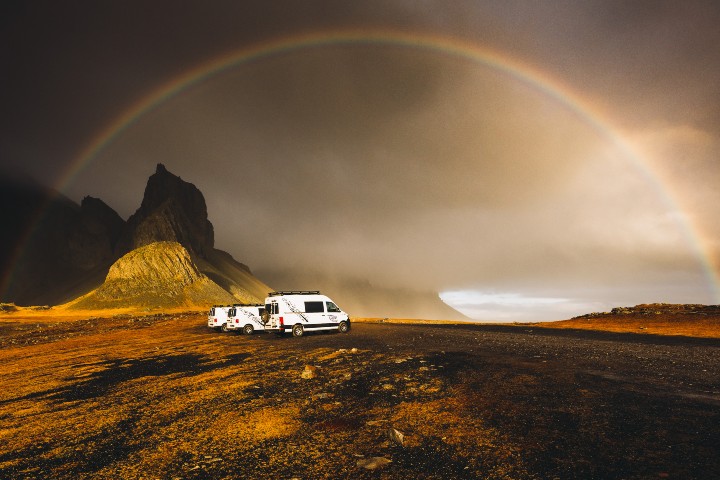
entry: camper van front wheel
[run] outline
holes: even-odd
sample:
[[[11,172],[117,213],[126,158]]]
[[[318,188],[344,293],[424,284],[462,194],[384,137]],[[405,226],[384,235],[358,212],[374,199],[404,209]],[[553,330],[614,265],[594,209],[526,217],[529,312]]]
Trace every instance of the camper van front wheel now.
[[[304,331],[303,326],[299,324],[295,325],[294,325],[292,329],[292,333],[294,337],[300,337],[303,335]]]
[[[349,329],[348,323],[343,321],[342,323],[341,321],[338,327],[338,331],[341,333],[347,333]]]
[[[243,332],[245,335],[249,335],[253,334],[254,330],[254,329],[252,325],[248,324],[243,327]]]

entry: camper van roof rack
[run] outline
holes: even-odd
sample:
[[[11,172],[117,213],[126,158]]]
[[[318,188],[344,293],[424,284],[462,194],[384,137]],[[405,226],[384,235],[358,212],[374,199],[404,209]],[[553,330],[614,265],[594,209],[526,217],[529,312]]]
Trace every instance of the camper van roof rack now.
[[[267,295],[271,297],[273,296],[292,295],[318,294],[321,292],[317,291],[277,291],[275,292],[271,292]]]
[[[246,303],[235,303],[237,304],[233,304],[233,306],[238,307],[257,307],[264,306],[264,304]]]

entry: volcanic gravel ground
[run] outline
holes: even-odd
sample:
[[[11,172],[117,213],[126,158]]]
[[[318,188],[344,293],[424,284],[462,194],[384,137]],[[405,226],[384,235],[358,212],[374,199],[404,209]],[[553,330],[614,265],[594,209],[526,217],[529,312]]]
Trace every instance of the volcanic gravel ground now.
[[[548,329],[520,326],[427,326],[384,324],[354,324],[350,334],[315,334],[296,338],[262,334],[250,336],[218,333],[207,328],[203,317],[159,316],[141,319],[120,318],[79,322],[3,325],[0,357],[3,388],[0,394],[0,478],[336,478],[449,479],[453,478],[588,479],[720,478],[720,346],[717,340]],[[42,328],[45,339],[34,345],[27,330]]]

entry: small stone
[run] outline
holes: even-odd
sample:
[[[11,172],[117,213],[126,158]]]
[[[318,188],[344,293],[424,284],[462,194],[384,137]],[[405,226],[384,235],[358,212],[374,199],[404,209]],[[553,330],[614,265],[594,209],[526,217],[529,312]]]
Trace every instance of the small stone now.
[[[301,378],[305,379],[309,379],[316,378],[318,374],[318,367],[311,365],[306,365],[302,373],[301,374]]]
[[[384,466],[392,462],[390,460],[383,457],[371,457],[366,459],[361,459],[357,461],[357,466],[371,470]]]
[[[388,431],[388,436],[391,441],[397,445],[402,446],[404,445],[404,434],[398,430],[394,428],[390,428]]]

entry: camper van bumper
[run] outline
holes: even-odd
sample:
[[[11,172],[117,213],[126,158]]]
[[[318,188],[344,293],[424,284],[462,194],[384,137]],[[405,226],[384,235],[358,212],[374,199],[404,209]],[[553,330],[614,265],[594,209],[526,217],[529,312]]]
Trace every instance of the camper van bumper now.
[[[263,330],[267,333],[274,333],[280,335],[284,334],[285,333],[284,329],[267,327]]]

